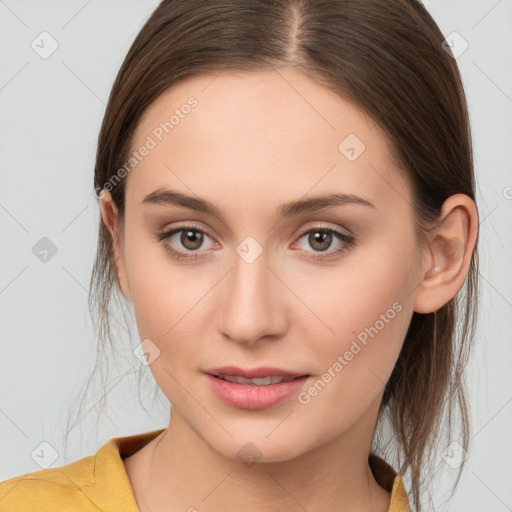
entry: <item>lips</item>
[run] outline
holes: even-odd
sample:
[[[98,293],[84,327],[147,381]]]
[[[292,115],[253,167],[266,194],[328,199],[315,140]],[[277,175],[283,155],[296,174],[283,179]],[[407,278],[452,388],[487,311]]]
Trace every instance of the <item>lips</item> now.
[[[266,385],[277,384],[283,382],[288,382],[295,379],[300,377],[292,377],[270,376],[266,377],[256,378],[249,379],[241,376],[225,375],[217,375],[216,377],[232,383],[235,383],[245,385]]]
[[[270,377],[280,377],[287,380],[305,376],[311,376],[307,373],[302,373],[274,367],[261,367],[250,369],[246,369],[234,366],[225,366],[222,367],[205,370],[205,373],[218,377],[241,377],[247,379],[260,379]]]
[[[249,380],[249,384],[228,381],[220,376],[204,373],[207,384],[217,397],[225,403],[233,407],[244,409],[250,409],[255,410],[268,408],[290,399],[304,388],[310,380],[310,376],[306,375],[292,377],[288,377],[289,380],[276,383],[265,383],[275,378],[280,379],[284,378],[279,376],[257,377]],[[241,379],[245,379],[240,376],[232,377],[230,378]]]

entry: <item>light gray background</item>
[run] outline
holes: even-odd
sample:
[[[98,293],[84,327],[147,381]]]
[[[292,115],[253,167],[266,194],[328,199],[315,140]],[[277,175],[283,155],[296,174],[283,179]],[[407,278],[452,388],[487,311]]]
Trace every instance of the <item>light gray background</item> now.
[[[158,2],[154,0],[84,0],[78,1],[0,0],[0,441],[0,480],[42,469],[30,455],[46,440],[57,453],[52,468],[94,453],[107,439],[166,427],[169,409],[164,400],[153,402],[153,382],[147,367],[142,367],[144,409],[138,403],[136,372],[141,366],[132,351],[138,341],[134,323],[132,340],[121,327],[117,333],[123,353],[108,362],[107,405],[96,430],[97,411],[91,407],[100,399],[101,386],[69,434],[68,446],[63,445],[69,411],[94,362],[95,341],[87,310],[87,291],[97,239],[98,206],[91,187],[97,135],[112,82],[133,39]],[[482,299],[477,340],[469,374],[473,428],[472,445],[462,480],[449,507],[442,506],[447,481],[455,472],[449,467],[437,477],[431,510],[480,512],[512,510],[512,374],[511,370],[512,284],[511,262],[512,180],[511,164],[512,124],[512,0],[431,0],[424,2],[446,36],[456,30],[470,45],[457,59],[467,93],[471,117],[478,184]],[[49,58],[43,59],[30,46],[43,30],[49,32],[59,46]],[[42,237],[48,237],[59,251],[44,264],[31,251]]]

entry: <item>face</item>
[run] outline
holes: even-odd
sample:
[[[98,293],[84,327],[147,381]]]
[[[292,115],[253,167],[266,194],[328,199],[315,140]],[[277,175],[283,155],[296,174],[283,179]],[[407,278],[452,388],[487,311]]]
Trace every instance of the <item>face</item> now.
[[[389,158],[387,140],[383,132],[358,109],[309,77],[289,67],[275,72],[232,73],[189,78],[167,91],[147,110],[136,131],[132,149],[140,155],[126,178],[126,206],[123,243],[117,270],[124,295],[133,305],[141,340],[150,354],[150,370],[178,416],[211,448],[232,459],[248,441],[257,446],[263,460],[274,461],[292,458],[350,433],[364,421],[373,428],[383,390],[398,357],[414,308],[414,291],[420,279],[421,252],[415,239],[410,186]],[[250,408],[227,403],[210,387],[206,370],[231,365],[246,369],[267,366],[309,375],[292,395],[272,405]],[[216,213],[169,202],[145,201],[153,192],[167,190],[207,202]],[[314,202],[310,200],[333,194],[350,196],[353,200]]]

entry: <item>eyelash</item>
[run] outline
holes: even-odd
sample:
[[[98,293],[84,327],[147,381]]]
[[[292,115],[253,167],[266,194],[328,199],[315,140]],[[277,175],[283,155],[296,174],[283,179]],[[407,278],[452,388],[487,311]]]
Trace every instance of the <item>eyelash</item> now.
[[[317,255],[307,257],[313,260],[320,260],[324,261],[332,259],[339,256],[355,244],[354,236],[350,236],[331,228],[320,226],[315,226],[304,231],[298,236],[297,240],[299,240],[308,234],[315,232],[328,233],[333,235],[345,245],[341,248],[332,252],[327,256],[323,256],[323,252],[316,251]],[[157,234],[156,237],[157,241],[162,242],[179,232],[187,230],[199,232],[213,238],[208,232],[193,225],[185,225]],[[195,251],[188,253],[174,249],[168,243],[163,243],[164,248],[170,253],[172,257],[178,260],[195,260],[203,257],[199,255],[199,251]]]

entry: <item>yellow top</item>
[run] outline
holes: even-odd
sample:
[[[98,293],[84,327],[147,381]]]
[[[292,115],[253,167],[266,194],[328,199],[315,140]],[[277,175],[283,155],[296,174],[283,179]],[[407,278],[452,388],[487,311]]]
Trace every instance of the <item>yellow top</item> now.
[[[161,429],[125,437],[113,438],[100,447],[96,454],[59,467],[44,469],[14,477],[0,483],[0,511],[5,512],[56,512],[60,511],[107,512],[139,512],[131,486],[122,459],[136,452],[161,433],[165,429]],[[388,512],[411,512],[404,486],[400,477],[385,461],[372,453],[369,458],[369,463],[375,478],[378,483],[391,493],[391,502]]]

